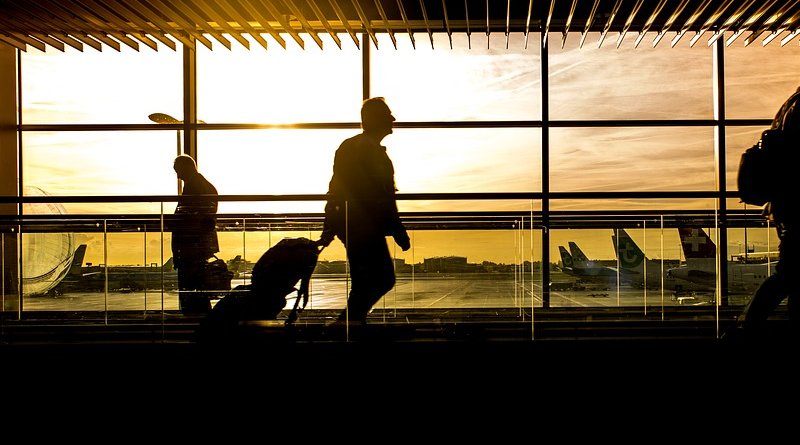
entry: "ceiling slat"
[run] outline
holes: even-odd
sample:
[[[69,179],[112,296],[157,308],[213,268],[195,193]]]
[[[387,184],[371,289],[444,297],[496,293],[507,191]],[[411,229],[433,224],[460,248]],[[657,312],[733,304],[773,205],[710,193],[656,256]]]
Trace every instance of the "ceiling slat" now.
[[[63,52],[64,48],[64,44],[53,38],[42,33],[30,33],[30,37],[50,45],[55,48]],[[19,37],[23,33],[14,32],[10,32],[8,36],[14,38],[15,42],[25,44],[24,40],[20,41]],[[0,26],[11,28],[13,28],[13,24],[9,23],[5,17],[0,16]],[[25,19],[20,21],[27,22]],[[45,49],[40,49],[41,51],[45,51]]]
[[[261,27],[283,48],[286,49],[286,41],[274,27],[269,22],[261,12],[261,11],[249,2],[244,1],[242,4],[248,14],[250,14]]]
[[[109,19],[108,15],[104,13],[103,8],[95,6],[90,8],[87,2],[80,6],[87,13],[81,17],[89,23],[95,23],[98,30],[105,31],[109,36],[130,47],[136,51],[139,51],[139,44],[125,33],[125,25],[121,23],[116,23],[116,28],[114,21]],[[103,42],[119,51],[120,47],[118,43],[111,44],[104,40],[100,39]]]
[[[644,0],[637,0],[637,2],[632,10],[625,23],[622,30],[619,35],[617,40],[616,47],[619,48],[621,44],[629,30],[632,25],[633,21],[641,8],[642,4]]]
[[[606,36],[610,29],[614,19],[615,19],[621,5],[622,0],[617,0],[610,14],[601,34],[600,38],[598,42],[598,48],[601,46]]]
[[[62,52],[65,50],[65,44],[62,42],[48,35],[39,33],[31,33],[32,36],[41,41]]]
[[[26,43],[8,35],[0,34],[0,41],[4,42],[9,45],[14,47],[24,52],[27,52],[27,45]]]
[[[283,0],[284,2],[290,9],[294,15],[300,23],[305,32],[315,41],[320,49],[323,49],[323,42],[317,33],[305,17],[300,8],[296,6],[292,0]]]
[[[464,0],[465,21],[466,25],[466,32],[468,48],[471,49],[471,35],[468,4],[467,0]],[[398,0],[398,3],[400,3],[400,0]],[[527,33],[526,35],[526,40],[527,38]]]
[[[551,0],[549,9],[547,14],[543,33],[542,34],[542,45],[546,44],[550,31],[550,26],[552,21],[555,4],[556,0]],[[508,28],[508,23],[507,26]]]
[[[180,15],[174,13],[174,10],[169,6],[174,2],[170,1],[168,4],[164,3],[160,0],[139,0],[140,2],[145,4],[152,8],[154,12],[159,12],[174,20],[175,23],[196,40],[200,42],[210,50],[213,49],[211,41],[206,38],[202,33],[197,30],[197,25],[189,22]],[[230,42],[226,47],[230,49]]]
[[[229,15],[258,43],[265,49],[268,49],[268,42],[263,37],[260,32],[253,27],[248,20],[243,17],[237,10],[229,5],[225,2],[221,2],[217,4],[225,13]]]
[[[82,52],[84,50],[82,42],[65,33],[61,33],[55,32],[57,33],[50,34],[55,38],[56,38],[75,49]]]
[[[693,13],[687,20],[682,27],[676,36],[671,40],[671,46],[674,47],[686,33],[692,28],[694,24],[701,16],[707,7],[711,4],[712,0],[704,0],[704,3],[698,6]],[[726,3],[730,1],[731,0],[726,0]]]
[[[580,38],[579,47],[582,47],[589,32],[590,32],[591,26],[594,21],[595,15],[600,2],[600,0],[595,0],[592,8],[587,18],[585,26]]]
[[[412,45],[412,48],[416,49],[415,40],[405,9],[401,1],[397,0],[398,8],[404,25],[407,32]],[[467,15],[467,35],[469,40],[469,21]],[[466,0],[465,1],[465,15],[466,13]]]
[[[329,3],[339,19],[345,29],[351,37],[355,44],[357,48],[360,48],[360,42],[358,37],[351,26],[348,19],[339,6],[336,0],[329,0]]]
[[[46,50],[46,45],[44,42],[30,36],[18,33],[11,33],[10,37],[22,42],[35,48],[43,52],[47,51]]]
[[[232,48],[232,42],[220,32],[208,23],[208,21],[201,17],[198,12],[194,10],[191,1],[189,4],[185,3],[180,0],[174,0],[170,5],[170,7],[177,11],[182,13],[195,23],[197,27],[201,28],[205,32],[211,36],[229,50]],[[213,49],[210,46],[209,49]]]
[[[452,33],[450,27],[449,18],[447,12],[446,6],[444,0],[442,0],[442,2],[443,16],[445,25],[446,33],[447,33],[450,46],[450,49],[453,49]]]
[[[682,0],[680,5],[675,9],[672,12],[653,41],[653,47],[656,47],[665,34],[670,31],[672,27],[677,21],[677,20],[687,6],[690,0]]]
[[[378,48],[378,41],[374,31],[371,26],[370,22],[368,18],[363,10],[357,0],[352,0],[352,3],[361,21],[363,27],[373,42],[375,48]]]
[[[158,47],[156,42],[143,33],[119,19],[114,13],[103,5],[93,0],[83,0],[84,4],[91,9],[94,14],[100,19],[105,21],[110,25],[115,25],[118,30],[111,35],[136,50],[138,50],[138,45],[129,38],[126,40],[124,36],[129,35],[133,38],[140,41],[157,52]]]
[[[389,19],[380,1],[381,0],[374,0],[377,9],[379,14],[385,25],[385,29],[391,40],[395,49],[397,49],[397,43],[396,39],[389,22]]]
[[[0,31],[6,38],[4,45],[34,47],[20,39],[62,51],[68,46],[89,46],[100,51],[107,47],[120,51],[123,45],[138,51],[142,44],[158,52],[161,43],[175,52],[178,42],[193,51],[199,43],[212,50],[214,42],[230,50],[235,41],[248,50],[254,42],[268,49],[268,34],[285,49],[288,34],[304,49],[306,39],[312,39],[319,48],[323,47],[325,33],[342,49],[339,33],[347,32],[358,48],[367,37],[377,46],[379,33],[389,38],[396,49],[400,46],[395,33],[407,33],[412,46],[416,50],[415,33],[427,33],[433,49],[435,33],[446,33],[452,49],[456,33],[466,33],[470,50],[472,33],[484,27],[488,42],[491,33],[504,33],[507,49],[512,44],[511,33],[523,32],[526,49],[532,32],[539,32],[543,46],[551,36],[561,32],[561,47],[565,46],[570,33],[579,33],[578,46],[582,48],[589,33],[598,33],[600,47],[612,32],[619,32],[615,46],[619,49],[629,34],[638,33],[634,47],[638,47],[646,34],[654,32],[653,47],[669,35],[673,47],[686,35],[691,35],[689,47],[709,33],[708,45],[724,39],[727,46],[742,38],[745,46],[763,37],[762,46],[780,40],[784,44],[795,39],[800,25],[796,16],[800,9],[800,0],[527,0],[406,0],[19,0],[0,0]]]
[[[305,48],[305,42],[293,28],[274,5],[271,0],[254,0],[261,4],[269,13],[278,22],[285,32],[289,33],[295,41],[301,48]]]
[[[745,3],[741,4],[739,8],[727,19],[716,27],[714,35],[709,40],[708,46],[711,46],[717,40],[736,22],[743,12],[751,6],[756,0],[749,0]],[[690,46],[693,46],[696,41],[699,40],[701,34],[708,30],[717,23],[720,21],[727,8],[733,5],[733,0],[732,1],[718,10],[707,19],[701,30],[690,42]]]
[[[98,51],[102,51],[102,44],[81,31],[72,26],[71,21],[73,17],[63,14],[57,4],[51,3],[43,0],[34,4],[29,4],[32,10],[47,14],[53,19],[51,22],[56,29],[62,29],[69,35],[85,44],[90,46]]]
[[[195,43],[188,36],[188,32],[184,32],[170,25],[151,9],[148,7],[140,3],[139,0],[128,0],[125,7],[130,8],[142,17],[160,28],[190,49],[195,49]],[[109,2],[113,0],[105,0]],[[211,45],[209,41],[207,45]]]
[[[634,48],[637,48],[641,41],[653,25],[656,19],[663,10],[665,5],[668,0],[660,0],[660,2],[653,11],[646,21],[643,27],[639,31],[639,35],[636,40],[634,44]]]
[[[342,49],[342,43],[336,32],[333,28],[330,23],[327,19],[324,14],[314,0],[306,0],[306,2],[312,10],[317,18],[320,22],[323,27],[328,34],[334,41],[339,49]],[[413,43],[413,37],[412,40]]]
[[[217,26],[241,44],[244,48],[249,49],[250,47],[250,42],[240,34],[240,30],[236,29],[227,22],[227,20],[214,8],[219,4],[211,2],[207,3],[201,2],[195,2],[191,0],[172,0],[176,5],[181,1],[191,9],[196,8],[206,14]],[[197,24],[202,25],[204,24],[202,20],[198,20]],[[207,22],[205,24],[210,25],[212,24]],[[242,23],[240,26],[244,26]]]
[[[578,0],[573,0],[569,13],[565,22],[564,28],[562,32],[562,36],[561,47],[564,48],[569,31],[573,19],[575,14],[575,10],[577,5]],[[528,21],[530,21],[530,12],[529,10]],[[533,1],[531,0],[531,6]]]
[[[427,33],[428,34],[432,50],[434,47],[434,41],[429,19],[428,17],[426,8],[423,0],[419,0],[421,10]]]
[[[134,9],[130,9],[124,4],[120,3],[115,0],[93,0],[97,3],[101,3],[108,11],[114,11],[118,14],[122,15],[134,25],[138,27],[139,31],[142,35],[152,37],[159,41],[174,51],[176,50],[176,43],[168,37],[166,33],[153,24],[146,21],[137,14]],[[131,34],[136,34],[132,32]]]
[[[744,46],[748,46],[750,44],[763,34],[766,30],[765,24],[771,17],[774,12],[773,9],[778,7],[785,2],[782,0],[771,0],[760,8],[755,14],[759,17],[750,23],[746,23],[746,28],[745,32],[751,33],[744,39]]]

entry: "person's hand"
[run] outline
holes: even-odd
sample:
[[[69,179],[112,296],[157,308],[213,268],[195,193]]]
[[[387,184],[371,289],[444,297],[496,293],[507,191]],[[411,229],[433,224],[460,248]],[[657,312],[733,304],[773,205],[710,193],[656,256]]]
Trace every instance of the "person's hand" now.
[[[333,240],[334,239],[334,235],[329,233],[323,233],[320,238],[320,239],[316,241],[317,245],[323,248],[328,246]]]
[[[393,236],[394,240],[403,251],[406,251],[410,249],[410,239],[406,231],[403,231],[394,235]]]

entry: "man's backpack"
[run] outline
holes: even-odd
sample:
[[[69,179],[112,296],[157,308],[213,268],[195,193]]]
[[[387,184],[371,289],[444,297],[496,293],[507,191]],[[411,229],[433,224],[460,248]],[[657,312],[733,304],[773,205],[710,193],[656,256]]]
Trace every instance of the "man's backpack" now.
[[[779,175],[775,174],[776,168],[776,159],[782,148],[782,134],[780,130],[771,129],[763,131],[759,141],[754,145],[743,152],[740,158],[737,175],[737,184],[741,201],[751,205],[762,206],[771,200],[779,190]]]
[[[310,279],[315,269],[321,248],[317,242],[302,237],[283,239],[264,253],[253,267],[250,284],[237,286],[216,304],[202,324],[200,333],[208,339],[219,339],[232,335],[241,320],[275,320],[285,307],[287,299],[292,292],[296,291],[295,303],[285,322],[287,326],[292,324],[307,304],[310,291]]]

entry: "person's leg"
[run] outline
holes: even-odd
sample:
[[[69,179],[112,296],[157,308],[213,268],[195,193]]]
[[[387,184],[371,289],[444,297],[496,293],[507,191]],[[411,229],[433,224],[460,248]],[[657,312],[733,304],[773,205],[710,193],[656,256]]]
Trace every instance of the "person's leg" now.
[[[797,286],[797,281],[790,276],[797,272],[796,241],[784,232],[778,232],[781,239],[779,247],[779,259],[775,273],[766,279],[758,288],[740,318],[742,327],[749,336],[758,336],[765,332],[766,322],[770,315],[774,312],[781,302],[792,294]],[[798,303],[789,300],[789,315],[797,309],[793,307]]]
[[[207,312],[210,308],[210,302],[207,296],[201,291],[204,283],[205,261],[192,261],[182,263],[178,270],[179,299],[180,309],[182,313],[202,313]]]
[[[364,322],[371,309],[395,284],[395,277],[392,257],[389,252],[385,237],[378,237],[353,243],[349,246],[348,253],[349,268],[351,279],[351,287],[346,310],[339,316],[340,320],[345,319],[356,322]]]
[[[756,291],[745,309],[740,319],[742,328],[750,335],[757,335],[763,333],[767,319],[771,315],[781,302],[787,296],[784,283],[783,274],[777,272],[765,280]]]

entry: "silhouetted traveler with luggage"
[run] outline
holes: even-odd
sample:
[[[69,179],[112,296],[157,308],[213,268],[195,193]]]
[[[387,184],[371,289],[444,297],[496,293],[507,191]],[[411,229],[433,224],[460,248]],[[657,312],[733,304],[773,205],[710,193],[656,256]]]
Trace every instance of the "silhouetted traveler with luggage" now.
[[[391,134],[395,119],[383,98],[375,97],[364,101],[361,109],[362,133],[345,140],[336,151],[327,198],[324,227],[319,243],[326,247],[336,236],[345,244],[351,279],[351,288],[346,309],[340,313],[338,320],[363,324],[372,308],[395,284],[394,263],[385,237],[391,235],[404,252],[410,248],[410,239],[398,213],[393,165],[381,143],[385,136]]]
[[[202,292],[206,287],[206,275],[207,261],[220,251],[216,229],[216,214],[218,205],[217,190],[198,170],[195,161],[191,156],[183,154],[175,158],[173,167],[179,179],[183,181],[183,188],[175,212],[175,219],[172,225],[172,245],[173,261],[178,273],[178,280],[180,309],[184,313],[204,313],[210,310],[210,297]]]
[[[733,336],[742,336],[747,340],[758,339],[765,334],[766,321],[784,299],[788,299],[788,315],[792,340],[797,341],[800,328],[800,280],[795,274],[800,272],[800,232],[796,186],[793,181],[795,165],[792,161],[800,143],[800,87],[794,94],[784,102],[774,118],[770,128],[777,131],[777,137],[771,138],[769,150],[774,150],[775,159],[771,161],[771,171],[775,178],[774,191],[764,208],[764,215],[771,220],[775,227],[779,238],[779,258],[774,273],[765,280],[756,291],[739,319],[738,333]]]

